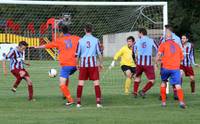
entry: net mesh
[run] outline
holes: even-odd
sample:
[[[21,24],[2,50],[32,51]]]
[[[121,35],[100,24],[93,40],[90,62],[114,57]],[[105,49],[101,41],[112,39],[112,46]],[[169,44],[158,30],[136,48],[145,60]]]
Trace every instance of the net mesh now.
[[[71,33],[80,36],[84,36],[83,25],[88,22],[92,23],[94,27],[94,35],[102,40],[103,35],[109,34],[113,34],[125,32],[134,32],[139,28],[143,27],[149,30],[149,35],[157,41],[162,34],[163,26],[163,6],[98,6],[80,6],[58,5],[14,5],[0,4],[0,43],[17,43],[22,40],[24,40],[28,42],[30,46],[38,46],[50,42],[55,38],[57,30],[55,28],[55,20],[63,19],[65,15],[69,15],[71,20],[70,21]],[[31,60],[36,60],[38,61],[33,61],[38,68],[55,68],[52,63],[57,63],[57,61],[47,62],[45,61],[53,60],[55,59],[56,51],[53,49],[48,50],[42,49],[37,50],[31,47],[29,55],[26,54],[26,59],[28,58]],[[124,80],[123,74],[118,66],[111,72],[106,70],[102,75],[103,82],[120,82]],[[112,60],[108,58],[106,58],[104,64],[107,68]],[[33,72],[31,73],[41,73],[39,72]],[[105,75],[112,75],[110,77]],[[104,46],[105,49],[108,46]],[[39,63],[44,63],[43,65]],[[120,79],[114,77],[119,77]]]

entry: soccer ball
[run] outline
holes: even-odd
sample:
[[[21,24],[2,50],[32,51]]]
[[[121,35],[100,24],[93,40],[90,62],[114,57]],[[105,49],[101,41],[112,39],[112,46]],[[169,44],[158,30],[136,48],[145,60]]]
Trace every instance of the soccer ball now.
[[[57,70],[55,69],[50,69],[48,73],[50,75],[48,76],[52,78],[57,76]]]

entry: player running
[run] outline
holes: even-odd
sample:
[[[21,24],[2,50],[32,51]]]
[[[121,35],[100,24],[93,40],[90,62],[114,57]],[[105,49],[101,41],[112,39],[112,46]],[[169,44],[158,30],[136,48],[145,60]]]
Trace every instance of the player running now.
[[[57,48],[59,52],[59,57],[58,57],[61,68],[60,71],[60,89],[61,91],[64,95],[67,101],[66,106],[68,106],[74,104],[74,101],[71,95],[70,91],[68,87],[68,80],[70,75],[74,73],[77,69],[76,68],[76,60],[75,56],[76,50],[78,43],[78,42],[80,38],[78,36],[72,35],[69,32],[69,27],[63,24],[59,24],[59,27],[61,32],[60,37],[56,39],[57,40],[50,43],[37,47],[34,48],[48,48],[46,49],[53,48]],[[67,81],[67,85],[65,84]]]
[[[200,67],[199,65],[195,63],[194,48],[192,43],[188,42],[188,37],[186,35],[182,35],[182,40],[181,38],[183,46],[184,58],[182,62],[180,67],[181,71],[181,76],[182,78],[184,73],[185,75],[186,76],[190,78],[191,93],[193,93],[194,95],[195,91],[195,81],[194,72],[192,66],[192,64],[198,67]]]
[[[155,75],[154,68],[152,60],[153,50],[154,48],[157,52],[157,47],[153,40],[147,36],[147,32],[146,29],[143,28],[139,29],[139,34],[138,32],[139,38],[136,42],[133,50],[136,57],[137,64],[136,69],[136,75],[134,83],[133,92],[134,97],[137,97],[138,93],[139,83],[140,85],[142,73],[144,72],[148,80],[147,84],[145,85],[141,91],[139,91],[139,95],[145,98],[145,94],[153,85],[155,81]]]
[[[25,62],[23,59],[23,53],[26,49],[28,46],[28,44],[24,41],[20,41],[17,47],[10,50],[10,52],[5,56],[5,60],[3,62],[3,69],[5,73],[5,75],[7,75],[6,64],[6,60],[9,59],[10,61],[10,70],[12,74],[13,74],[16,79],[15,83],[14,84],[12,89],[10,89],[14,92],[16,92],[16,90],[18,86],[22,80],[23,78],[27,83],[28,87],[28,91],[29,95],[28,100],[30,101],[34,100],[33,97],[33,87],[32,82],[30,78],[29,73],[25,70],[24,65],[30,66],[30,64]]]
[[[170,31],[167,31],[166,34],[166,42],[162,43],[161,44],[159,48],[156,60],[156,62],[157,64],[160,60],[161,58],[161,63],[163,64],[161,68],[161,76],[162,82],[160,88],[160,93],[162,102],[162,106],[165,107],[166,105],[166,84],[168,79],[170,78],[170,84],[175,86],[175,87],[177,91],[177,95],[179,100],[179,104],[181,108],[185,108],[184,97],[183,91],[181,87],[181,79],[180,68],[180,64],[183,59],[183,54],[182,50],[177,43],[175,43],[172,39],[172,35]]]
[[[96,97],[96,103],[98,108],[101,107],[102,107],[101,102],[101,90],[99,80],[99,69],[102,69],[103,68],[102,57],[101,53],[100,48],[99,40],[95,37],[92,34],[92,29],[93,31],[92,24],[86,24],[84,28],[85,34],[84,36],[79,42],[78,48],[76,53],[77,57],[77,65],[79,68],[79,81],[77,89],[77,107],[81,107],[81,102],[82,92],[84,84],[84,81],[89,79],[93,81]],[[97,63],[97,55],[99,58],[99,65]],[[79,61],[80,59],[80,63],[79,65]],[[97,67],[99,66],[99,68]]]
[[[135,73],[136,65],[133,59],[133,55],[132,48],[135,42],[135,41],[134,37],[130,36],[127,39],[127,45],[125,45],[115,54],[114,59],[111,64],[109,68],[110,69],[115,66],[115,60],[116,62],[118,58],[121,57],[121,61],[120,64],[121,68],[124,73],[126,77],[126,79],[124,89],[125,94],[127,95],[129,94],[130,84],[131,86],[131,81]]]

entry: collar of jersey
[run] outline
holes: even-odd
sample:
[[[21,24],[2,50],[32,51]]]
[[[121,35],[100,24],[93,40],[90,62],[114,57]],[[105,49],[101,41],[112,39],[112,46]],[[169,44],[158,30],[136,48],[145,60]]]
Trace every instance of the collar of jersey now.
[[[64,34],[64,36],[71,36],[71,34],[67,33],[68,34]]]

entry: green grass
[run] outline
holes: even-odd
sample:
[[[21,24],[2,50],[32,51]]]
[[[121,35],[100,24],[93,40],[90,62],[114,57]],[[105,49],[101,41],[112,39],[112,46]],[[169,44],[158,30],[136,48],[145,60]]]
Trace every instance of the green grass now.
[[[36,99],[35,103],[27,101],[27,92],[26,83],[23,81],[18,88],[15,94],[10,91],[14,80],[13,76],[9,74],[6,79],[3,75],[1,70],[0,73],[0,123],[3,124],[74,124],[143,124],[160,124],[158,123],[167,124],[196,124],[200,122],[200,90],[199,86],[200,78],[199,80],[200,70],[195,68],[197,91],[195,95],[190,94],[189,80],[185,77],[183,86],[185,93],[185,100],[188,106],[187,110],[183,110],[178,107],[178,102],[172,99],[172,94],[169,94],[166,108],[161,108],[160,101],[158,100],[160,79],[158,71],[156,83],[153,88],[149,91],[146,99],[139,98],[135,99],[131,95],[125,96],[123,92],[123,85],[124,77],[119,67],[119,66],[110,71],[106,70],[111,61],[107,59],[105,61],[105,70],[101,76],[101,83],[104,109],[97,109],[95,103],[95,97],[92,82],[87,82],[84,87],[82,103],[82,108],[78,109],[75,107],[68,108],[64,106],[65,101],[62,100],[58,85],[58,78],[48,78],[47,71],[51,68],[59,69],[58,63],[54,61],[32,61],[32,66],[27,70],[30,72],[31,78],[34,84],[34,92]],[[73,97],[76,97],[76,87],[78,82],[77,78],[78,72],[72,76],[70,83],[70,87]],[[143,78],[143,82],[140,86],[140,90],[147,80]]]

